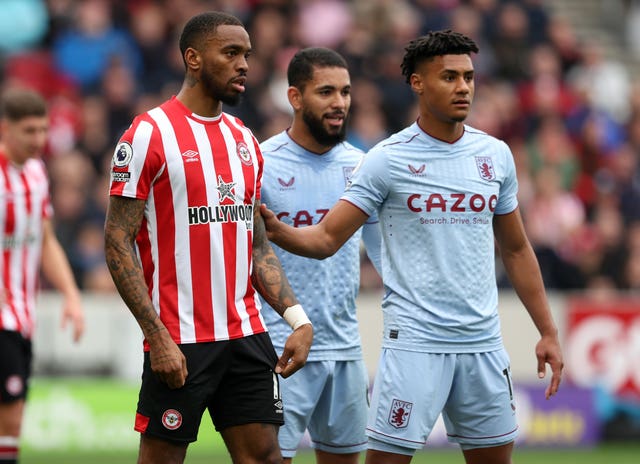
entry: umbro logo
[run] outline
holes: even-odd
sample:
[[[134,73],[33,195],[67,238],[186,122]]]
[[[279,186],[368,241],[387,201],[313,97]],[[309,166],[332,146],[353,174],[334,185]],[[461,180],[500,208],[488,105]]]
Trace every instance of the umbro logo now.
[[[280,400],[279,400],[274,403],[275,412],[278,414],[282,414],[283,412],[283,402]]]
[[[191,150],[187,150],[180,155],[183,157],[184,162],[199,162],[199,157],[198,159],[199,154],[197,151]]]

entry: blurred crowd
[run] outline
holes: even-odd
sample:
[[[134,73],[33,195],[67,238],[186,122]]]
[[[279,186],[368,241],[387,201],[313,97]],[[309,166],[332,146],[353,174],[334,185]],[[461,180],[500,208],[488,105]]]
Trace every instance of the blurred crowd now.
[[[640,89],[624,64],[611,58],[597,38],[579,38],[569,18],[555,15],[544,0],[350,0],[2,0],[0,18],[0,86],[28,85],[44,93],[50,104],[51,126],[49,146],[45,157],[52,179],[52,194],[57,234],[68,254],[81,289],[95,291],[114,291],[103,256],[103,226],[113,145],[134,116],[178,93],[185,72],[178,47],[178,35],[186,19],[204,10],[218,9],[233,13],[244,21],[253,45],[246,96],[240,106],[224,108],[244,120],[260,141],[286,128],[291,120],[286,94],[286,66],[295,50],[310,45],[332,47],[345,56],[351,68],[353,92],[348,141],[364,150],[414,121],[417,114],[414,97],[400,72],[405,43],[431,30],[450,28],[474,38],[481,50],[474,60],[476,71],[476,98],[468,123],[506,141],[511,146],[518,170],[520,206],[530,238],[538,255],[547,287],[552,290],[610,289],[615,290],[640,289]],[[379,287],[380,280],[363,257],[362,287]],[[500,286],[509,286],[499,271]]]

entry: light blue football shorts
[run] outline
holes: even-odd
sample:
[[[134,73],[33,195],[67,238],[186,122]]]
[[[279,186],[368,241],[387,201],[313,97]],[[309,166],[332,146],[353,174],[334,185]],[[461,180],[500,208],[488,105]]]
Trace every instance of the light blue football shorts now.
[[[383,348],[374,384],[366,432],[369,439],[368,448],[410,455],[424,446],[440,413],[442,414],[447,433],[448,441],[460,444],[463,449],[497,446],[514,441],[517,435],[517,426],[509,357],[504,349],[481,353],[443,354],[416,352]]]
[[[284,425],[279,429],[278,438],[282,453],[285,458],[293,458],[306,429],[308,429],[312,447],[329,453],[342,454],[365,451],[367,440],[365,431],[368,409],[368,391],[369,383],[367,371],[363,360],[351,361],[310,361],[300,370],[286,379],[279,379],[284,408]]]

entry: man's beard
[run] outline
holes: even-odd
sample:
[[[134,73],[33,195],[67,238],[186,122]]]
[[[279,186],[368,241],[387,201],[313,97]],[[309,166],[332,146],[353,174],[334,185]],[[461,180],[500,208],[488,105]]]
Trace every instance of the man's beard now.
[[[318,119],[309,111],[303,110],[302,116],[303,120],[308,127],[311,134],[320,145],[327,146],[334,146],[345,140],[346,134],[347,119],[345,118],[341,127],[337,133],[329,133],[322,124],[322,119]]]
[[[216,84],[211,77],[204,73],[201,76],[201,83],[208,95],[221,102],[231,106],[235,106],[239,104],[242,98],[243,94],[238,92],[225,92],[226,89]]]
[[[218,99],[224,104],[226,104],[230,106],[236,106],[241,102],[243,95],[242,93],[236,93],[232,94],[224,94]]]

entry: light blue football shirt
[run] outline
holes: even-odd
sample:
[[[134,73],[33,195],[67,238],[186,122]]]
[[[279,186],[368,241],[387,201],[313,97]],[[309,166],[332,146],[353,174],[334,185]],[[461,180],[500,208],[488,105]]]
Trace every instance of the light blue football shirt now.
[[[491,351],[502,346],[498,308],[498,295],[495,273],[495,251],[492,221],[494,214],[508,214],[517,208],[517,181],[512,153],[505,143],[467,125],[462,137],[452,144],[430,137],[415,123],[374,146],[353,175],[351,186],[342,197],[369,214],[378,213],[382,238],[381,263],[385,294],[383,299],[384,347],[439,353],[461,353]]]
[[[302,257],[287,252],[273,244],[274,250],[280,260],[292,288],[314,326],[314,341],[307,361],[362,359],[361,342],[357,323],[355,303],[360,283],[360,241],[363,233],[361,228],[332,256],[323,260]],[[303,227],[318,223],[342,195],[354,169],[363,157],[363,152],[346,142],[340,143],[324,154],[319,155],[308,151],[293,141],[285,130],[263,142],[260,147],[264,158],[261,199],[282,221],[295,227]],[[262,299],[263,307],[262,312],[275,348],[280,354],[291,331],[289,325]],[[377,215],[374,211],[365,226],[371,229],[367,235],[377,237],[366,243],[367,250],[377,247],[379,255],[380,245],[377,220]]]

